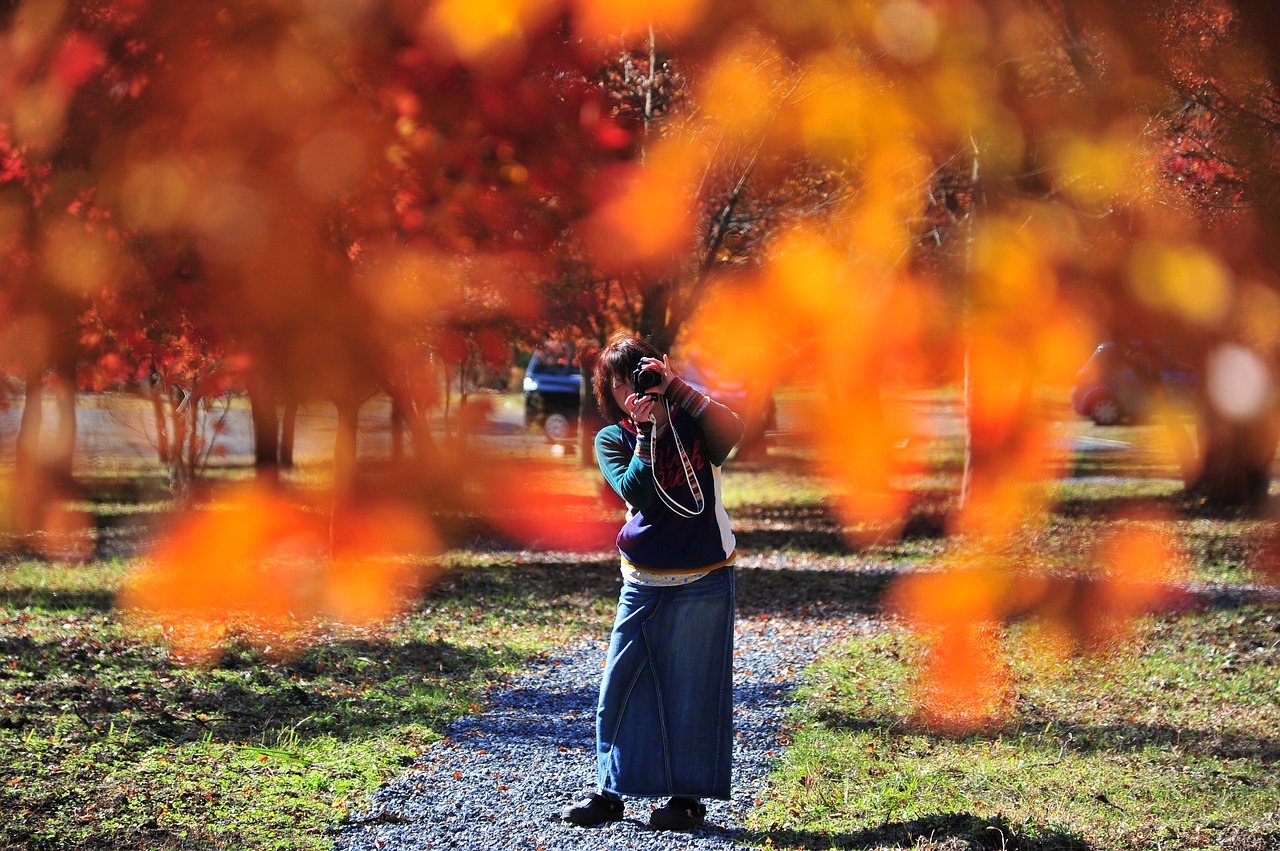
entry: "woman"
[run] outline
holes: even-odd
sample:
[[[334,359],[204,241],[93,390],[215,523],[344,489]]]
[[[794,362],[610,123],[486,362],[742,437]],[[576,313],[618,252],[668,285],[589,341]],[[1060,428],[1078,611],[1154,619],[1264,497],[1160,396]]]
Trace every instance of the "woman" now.
[[[680,380],[665,357],[643,339],[617,334],[599,354],[592,377],[596,401],[607,424],[595,438],[596,456],[605,478],[628,505],[627,519],[617,538],[624,578],[597,708],[598,790],[563,811],[563,820],[587,827],[623,818],[623,795],[670,799],[650,814],[651,827],[682,831],[700,826],[706,818],[701,798],[729,799],[732,752],[732,651],[735,596],[734,573],[735,541],[721,500],[720,468],[744,432],[739,416]]]

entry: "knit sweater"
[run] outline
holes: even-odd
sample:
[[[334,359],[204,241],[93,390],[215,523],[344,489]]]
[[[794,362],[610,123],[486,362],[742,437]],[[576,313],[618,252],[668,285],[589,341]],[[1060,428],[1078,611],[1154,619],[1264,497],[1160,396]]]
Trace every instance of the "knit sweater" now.
[[[627,521],[617,536],[617,545],[625,562],[644,571],[681,572],[703,571],[732,563],[736,544],[721,497],[721,466],[744,432],[740,418],[727,407],[708,398],[676,377],[667,388],[666,396],[671,405],[671,424],[652,436],[636,429],[628,420],[601,429],[595,440],[596,455],[606,480],[628,505]],[[687,518],[672,510],[658,495],[655,478],[668,495],[690,511],[696,506],[674,438],[678,434],[706,504],[699,515]]]

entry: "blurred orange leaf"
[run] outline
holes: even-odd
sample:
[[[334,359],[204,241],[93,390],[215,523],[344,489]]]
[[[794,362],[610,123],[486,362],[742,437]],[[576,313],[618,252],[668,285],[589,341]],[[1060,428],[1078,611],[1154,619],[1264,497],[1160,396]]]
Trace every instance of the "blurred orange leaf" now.
[[[495,528],[524,545],[540,549],[560,549],[572,551],[590,551],[609,547],[615,539],[619,525],[617,517],[606,516],[601,510],[600,493],[581,493],[572,476],[566,476],[563,466],[549,462],[523,461],[486,470],[481,491],[486,495],[483,508],[486,518]]]
[[[649,150],[644,166],[617,167],[602,183],[613,188],[584,223],[584,233],[598,261],[603,267],[618,270],[635,266],[652,271],[666,270],[693,242],[696,230],[691,211],[702,159],[695,146],[680,140],[666,139]]]
[[[1157,515],[1145,517],[1121,519],[1104,536],[1099,545],[1097,558],[1100,577],[1082,625],[1082,638],[1087,646],[1096,648],[1122,641],[1131,634],[1139,618],[1169,605],[1183,595],[1177,584],[1187,573],[1183,554],[1153,520]]]
[[[318,621],[333,620],[350,623],[368,623],[397,613],[419,592],[430,575],[412,558],[437,547],[434,535],[417,516],[393,507],[351,507],[339,513],[340,521],[331,529],[328,516],[268,489],[250,487],[217,504],[183,515],[150,559],[131,575],[120,595],[119,606],[141,621],[163,625],[179,655],[200,662],[212,662],[221,650],[230,627],[247,626],[251,636],[280,647],[300,638]]]
[[[558,0],[440,0],[424,14],[423,27],[426,32],[438,36],[464,63],[479,64],[499,62],[516,52],[523,51],[534,30],[544,24],[562,5]]]
[[[645,34],[650,26],[668,36],[678,36],[698,21],[707,5],[707,0],[651,0],[645,3],[622,3],[615,0],[574,0],[574,28],[588,38],[616,38],[620,33]]]

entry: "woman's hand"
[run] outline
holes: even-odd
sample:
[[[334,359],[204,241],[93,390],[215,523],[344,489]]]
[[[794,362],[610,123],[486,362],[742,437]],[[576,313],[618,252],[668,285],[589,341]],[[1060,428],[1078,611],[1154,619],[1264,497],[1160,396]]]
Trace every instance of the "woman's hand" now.
[[[662,395],[675,377],[674,372],[666,355],[660,360],[653,358],[642,358],[639,364],[640,368],[657,373],[661,379],[659,384],[643,394],[632,393],[627,396],[624,406],[633,421],[638,424],[651,422],[660,428],[668,423],[668,410]]]
[[[667,415],[666,407],[661,402],[661,394],[654,392],[642,394],[631,393],[626,400],[626,407],[633,421],[638,424],[652,422],[656,424],[665,423]]]

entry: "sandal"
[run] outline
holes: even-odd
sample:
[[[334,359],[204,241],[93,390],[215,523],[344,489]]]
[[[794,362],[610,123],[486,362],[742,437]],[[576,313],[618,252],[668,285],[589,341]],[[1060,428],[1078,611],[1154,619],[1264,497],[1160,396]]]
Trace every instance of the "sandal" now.
[[[694,799],[674,797],[665,805],[654,810],[651,814],[649,823],[650,827],[661,830],[672,830],[677,831],[690,830],[700,826],[705,822],[706,806]]]
[[[612,799],[593,791],[581,800],[563,810],[560,816],[561,820],[579,826],[594,826],[607,822],[621,820],[624,812],[624,803],[620,800]]]

